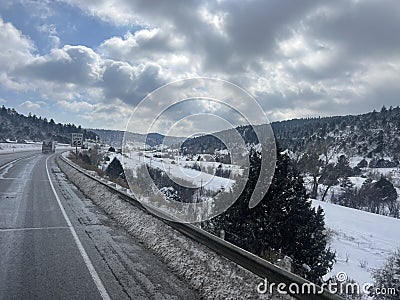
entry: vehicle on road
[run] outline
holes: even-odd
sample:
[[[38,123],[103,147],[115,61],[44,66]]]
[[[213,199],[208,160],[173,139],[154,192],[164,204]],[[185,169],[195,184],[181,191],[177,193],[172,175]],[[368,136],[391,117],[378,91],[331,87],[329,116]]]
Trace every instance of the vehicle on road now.
[[[42,153],[45,154],[50,153],[54,153],[55,151],[56,146],[56,142],[52,140],[44,140],[42,144]]]

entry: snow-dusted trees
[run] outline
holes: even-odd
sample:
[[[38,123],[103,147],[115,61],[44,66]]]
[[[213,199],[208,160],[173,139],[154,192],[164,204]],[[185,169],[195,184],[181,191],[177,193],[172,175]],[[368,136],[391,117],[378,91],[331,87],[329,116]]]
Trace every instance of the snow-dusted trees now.
[[[321,177],[319,178],[319,182],[325,185],[325,190],[322,196],[322,201],[324,201],[329,189],[334,185],[336,185],[339,183],[339,179],[346,180],[347,177],[352,175],[353,171],[349,164],[349,160],[345,155],[341,155],[338,159],[336,164],[331,163],[327,164],[322,173]]]
[[[340,184],[341,190],[341,194],[337,197],[335,201],[332,201],[332,198],[331,200],[333,203],[348,207],[357,208],[359,207],[359,204],[357,200],[357,190],[354,186],[354,185],[348,177],[347,177],[342,180]]]
[[[373,182],[369,179],[365,181],[358,194],[359,202],[365,206],[367,210],[373,213],[382,214],[388,214],[397,218],[399,214],[399,207],[397,201],[398,194],[394,187],[392,183],[382,176],[377,182]],[[385,212],[386,209],[389,210],[389,213]]]
[[[311,192],[310,197],[314,199],[318,198],[317,197],[318,189],[318,177],[320,176],[321,168],[323,164],[321,159],[319,159],[319,155],[314,151],[306,151],[300,158],[298,162],[298,166],[301,171],[302,169],[302,172],[307,173],[311,175],[313,179],[313,183]]]
[[[7,108],[3,105],[0,109],[0,140],[4,140],[8,138],[21,141],[27,140],[42,141],[45,139],[52,138],[60,143],[70,143],[71,139],[71,133],[83,133],[85,139],[96,139],[96,134],[93,132],[72,124],[62,124],[60,123],[56,124],[53,119],[47,120],[47,118],[38,117],[31,114],[27,116],[18,113],[15,109]]]
[[[336,254],[327,249],[327,236],[324,225],[324,214],[322,209],[313,209],[307,197],[302,178],[288,156],[278,154],[275,174],[267,194],[257,206],[251,209],[248,206],[251,195],[257,181],[264,179],[258,177],[261,164],[261,159],[258,153],[253,151],[250,156],[250,167],[249,178],[245,188],[238,199],[226,212],[210,221],[205,227],[217,234],[223,229],[225,233],[225,239],[255,254],[268,258],[274,255],[286,255],[292,258],[294,272],[315,282],[320,282],[322,277],[331,269]]]
[[[106,174],[112,178],[120,178],[124,180],[125,180],[125,177],[124,170],[120,161],[115,157],[114,158],[108,166],[105,172]]]
[[[400,249],[397,249],[388,259],[383,267],[377,270],[373,273],[374,283],[374,288],[375,292],[373,295],[375,299],[395,300],[399,299],[400,289]]]
[[[340,184],[341,190],[341,194],[333,199],[332,201],[336,204],[368,211],[373,213],[387,215],[397,218],[399,218],[400,210],[400,206],[397,200],[398,195],[396,190],[391,182],[382,176],[378,181],[373,181],[372,178],[367,178],[359,190],[357,190],[348,178],[343,179]]]

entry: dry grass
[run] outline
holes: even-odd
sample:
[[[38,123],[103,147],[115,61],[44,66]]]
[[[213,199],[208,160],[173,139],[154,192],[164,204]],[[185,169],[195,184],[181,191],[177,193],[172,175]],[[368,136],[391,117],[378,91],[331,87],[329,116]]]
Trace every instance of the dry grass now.
[[[106,176],[102,170],[93,165],[89,164],[85,162],[74,154],[75,153],[70,152],[67,157],[70,160],[85,170],[94,171],[100,176],[102,177],[106,177]],[[123,187],[124,188],[129,189],[129,187],[127,183],[124,179],[120,178],[116,178],[110,177],[107,176],[107,179]]]

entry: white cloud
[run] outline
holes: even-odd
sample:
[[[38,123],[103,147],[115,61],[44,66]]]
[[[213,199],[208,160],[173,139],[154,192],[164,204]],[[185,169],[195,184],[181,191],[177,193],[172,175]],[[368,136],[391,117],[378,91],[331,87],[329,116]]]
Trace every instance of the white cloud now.
[[[36,110],[41,108],[40,104],[39,104],[35,102],[33,102],[29,100],[28,100],[24,102],[19,105],[21,107],[27,109],[32,109]]]
[[[34,56],[35,47],[32,42],[29,38],[25,36],[10,23],[5,23],[0,16],[0,71],[1,79],[0,83],[7,86],[8,72],[13,69],[17,66],[31,60]]]
[[[92,104],[84,101],[73,101],[61,100],[57,102],[57,106],[58,105],[72,112],[79,112],[83,111],[86,112],[90,111],[94,109],[95,105]]]

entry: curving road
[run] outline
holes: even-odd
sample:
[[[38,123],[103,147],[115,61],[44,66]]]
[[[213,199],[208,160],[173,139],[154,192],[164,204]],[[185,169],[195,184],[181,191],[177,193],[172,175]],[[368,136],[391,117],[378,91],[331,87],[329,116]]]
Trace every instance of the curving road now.
[[[43,155],[38,152],[25,152],[13,154],[0,155],[0,299],[196,299],[200,297],[191,290],[154,256],[128,235],[78,191],[62,174],[55,163],[55,155]]]

